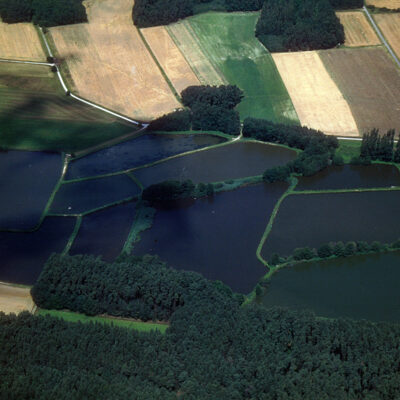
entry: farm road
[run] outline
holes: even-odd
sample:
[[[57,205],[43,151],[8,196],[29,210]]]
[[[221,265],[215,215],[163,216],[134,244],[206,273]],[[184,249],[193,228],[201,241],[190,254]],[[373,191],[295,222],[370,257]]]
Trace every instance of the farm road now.
[[[378,35],[382,42],[385,46],[395,61],[399,68],[400,68],[400,61],[395,54],[387,42],[376,23],[375,22],[369,12],[365,5],[364,7],[363,5],[363,9],[368,18],[373,26]]]

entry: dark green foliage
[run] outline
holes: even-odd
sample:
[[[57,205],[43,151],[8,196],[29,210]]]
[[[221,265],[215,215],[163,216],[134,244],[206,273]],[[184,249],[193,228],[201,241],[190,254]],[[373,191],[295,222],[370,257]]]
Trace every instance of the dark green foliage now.
[[[197,102],[192,109],[192,130],[215,131],[219,131],[233,135],[238,135],[240,132],[240,119],[239,114],[236,110],[221,108],[223,107],[205,105]]]
[[[225,0],[227,12],[228,11],[257,11],[261,9],[264,2],[264,0]]]
[[[309,260],[315,257],[315,253],[313,249],[308,248],[310,247],[305,247],[303,248],[298,248],[294,250],[293,256],[294,260],[298,261],[303,260]]]
[[[330,3],[334,9],[349,9],[362,8],[364,4],[364,0],[329,0]]]
[[[153,121],[149,124],[148,129],[152,131],[187,131],[191,129],[191,114],[189,110],[178,110],[162,116]]]
[[[260,17],[256,27],[256,35],[269,51],[291,51],[324,49],[331,48],[344,42],[344,31],[343,27],[336,16],[332,7],[328,0],[289,0],[285,1],[277,0],[265,0]]]
[[[344,160],[342,156],[341,155],[335,154],[332,159],[333,165],[339,166],[343,166],[344,164]]]
[[[357,246],[355,242],[347,242],[344,249],[344,256],[351,256],[355,254],[357,250]]]
[[[350,164],[355,165],[362,165],[366,166],[371,164],[371,158],[369,157],[361,158],[363,157],[352,157],[350,161]]]
[[[369,251],[370,251],[370,247],[368,243],[364,241],[358,241],[356,242],[357,246],[357,252],[361,253],[365,253]]]
[[[243,91],[234,85],[226,85],[214,86],[205,85],[201,86],[189,86],[181,92],[182,103],[187,107],[191,108],[198,103],[211,106],[216,106],[221,108],[232,109],[236,107],[240,103],[244,96]]]
[[[86,11],[81,0],[0,0],[0,14],[4,22],[12,23],[26,21],[28,22],[32,20],[35,24],[45,27],[78,23],[87,21]]]
[[[363,159],[377,160],[389,162],[395,159],[397,156],[393,154],[394,150],[394,142],[395,130],[393,129],[387,131],[386,134],[379,136],[379,129],[372,129],[369,133],[365,133],[363,136],[362,142],[360,150],[360,157],[363,161]]]
[[[376,252],[380,252],[384,250],[385,246],[386,245],[384,245],[378,241],[373,241],[375,242],[372,242],[370,247],[371,251]]]
[[[281,259],[279,255],[280,254],[274,253],[271,258],[269,262],[270,265],[277,265],[281,263]]]
[[[399,163],[400,163],[400,140],[398,140],[394,154],[393,159],[394,162]]]
[[[345,256],[345,247],[343,243],[343,242],[340,241],[336,243],[335,244],[333,248],[333,254],[337,257],[341,257]]]
[[[209,196],[209,197],[214,195],[214,185],[210,183],[208,183],[206,187],[206,195]]]
[[[263,175],[263,180],[270,183],[277,182],[286,182],[289,177],[291,173],[290,168],[287,166],[280,166],[272,168],[266,170]]]
[[[147,201],[151,204],[155,204],[193,197],[194,195],[195,186],[191,180],[187,180],[182,182],[173,180],[170,180],[151,185],[143,190],[142,199]]]
[[[33,12],[32,7],[32,0],[0,0],[0,15],[3,22],[8,23],[29,22],[31,21]]]
[[[319,258],[327,258],[331,256],[332,256],[333,252],[332,246],[329,242],[328,244],[324,244],[321,246],[319,248],[317,253]]]

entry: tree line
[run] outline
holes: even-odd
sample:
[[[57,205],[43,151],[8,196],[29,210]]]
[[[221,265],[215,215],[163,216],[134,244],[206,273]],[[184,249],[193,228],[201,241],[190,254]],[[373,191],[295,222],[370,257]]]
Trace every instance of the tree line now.
[[[181,96],[182,102],[186,109],[182,110],[178,110],[163,116],[151,122],[149,126],[149,130],[156,131],[183,131],[188,130],[219,131],[234,135],[240,134],[240,120],[239,113],[234,108],[240,103],[243,98],[243,93],[236,85],[226,85],[214,86],[204,85],[202,86],[190,86],[181,92]]]
[[[85,8],[82,3],[82,0],[0,0],[0,15],[3,21],[7,23],[28,22],[32,22],[41,26],[46,27],[78,23],[83,22],[87,22],[87,17]]]

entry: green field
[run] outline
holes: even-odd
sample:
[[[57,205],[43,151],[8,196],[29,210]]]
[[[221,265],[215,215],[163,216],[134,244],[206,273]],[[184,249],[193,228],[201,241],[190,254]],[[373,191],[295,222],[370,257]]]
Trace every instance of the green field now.
[[[147,332],[154,330],[158,330],[163,334],[169,326],[166,324],[162,324],[142,322],[134,321],[103,317],[99,316],[92,317],[82,314],[73,312],[65,311],[51,310],[39,309],[36,313],[36,315],[49,315],[55,317],[57,317],[70,322],[80,322],[84,323],[91,322],[95,323],[95,322],[117,326],[140,331]]]
[[[1,63],[0,68],[0,124],[2,128],[0,132],[0,147],[8,149],[31,150],[46,150],[74,152],[120,136],[135,130],[133,126],[116,122],[114,118],[100,111],[85,105],[65,95],[54,73],[47,66],[13,64]]]
[[[339,147],[336,152],[336,154],[342,156],[345,163],[349,163],[353,157],[359,157],[360,153],[361,141],[359,140],[339,140]]]
[[[245,98],[238,107],[242,120],[247,117],[264,118],[276,122],[298,124],[299,122],[291,100],[270,54],[255,37],[254,29],[260,13],[220,13],[212,12],[188,18],[188,20],[196,36],[203,51],[210,60],[222,73],[229,82],[238,86],[245,92]]]

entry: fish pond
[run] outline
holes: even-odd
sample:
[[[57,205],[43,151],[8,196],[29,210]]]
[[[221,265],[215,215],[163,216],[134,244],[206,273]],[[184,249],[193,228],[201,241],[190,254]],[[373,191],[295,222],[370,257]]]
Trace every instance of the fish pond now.
[[[239,142],[217,147],[209,150],[205,150],[160,163],[148,168],[140,169],[133,171],[135,175],[144,186],[171,179],[181,180],[190,179],[195,183],[204,182],[202,183],[216,182],[238,178],[260,175],[268,168],[284,164],[296,158],[296,152],[280,146],[270,145],[259,142]]]
[[[150,163],[178,154],[222,143],[226,140],[220,137],[206,134],[193,134],[189,135],[177,134],[147,134],[126,142],[121,143],[73,161],[70,163],[66,177],[69,179],[76,179],[84,177],[106,174],[129,169]]]
[[[400,200],[400,191],[380,191],[376,192],[363,192],[298,195],[291,195],[284,200],[275,219],[273,226],[262,251],[263,257],[269,259],[274,252],[283,255],[290,255],[296,247],[316,247],[329,242],[362,240],[367,242],[380,241],[386,243],[390,243],[400,238],[400,215],[398,211]]]
[[[248,294],[254,287],[257,282],[268,270],[256,259],[256,250],[275,203],[287,188],[286,184],[259,185],[245,187],[235,191],[220,193],[209,199],[200,199],[190,206],[157,211],[153,225],[150,229],[141,233],[141,239],[133,248],[133,255],[156,254],[175,268],[199,272],[209,279],[222,281],[228,285],[235,291]]]
[[[1,196],[0,219],[0,229],[32,229],[38,224],[50,196],[57,182],[61,175],[62,167],[62,159],[60,155],[55,153],[32,152],[20,151],[9,151],[7,152],[0,152],[0,190]]]
[[[279,306],[297,309],[308,309],[323,317],[348,317],[356,319],[367,319],[377,321],[391,321],[400,322],[400,293],[399,289],[400,273],[400,252],[393,252],[383,254],[358,256],[307,263],[302,263],[292,267],[283,268],[273,275],[262,297],[257,300],[266,306]]]

